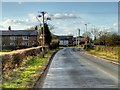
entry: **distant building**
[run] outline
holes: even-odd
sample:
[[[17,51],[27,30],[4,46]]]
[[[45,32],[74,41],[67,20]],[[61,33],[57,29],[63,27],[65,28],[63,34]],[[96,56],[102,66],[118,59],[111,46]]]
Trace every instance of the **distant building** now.
[[[73,45],[73,36],[71,35],[64,35],[62,36],[57,36],[59,40],[59,45],[62,46],[68,46]]]
[[[34,45],[37,41],[37,34],[38,36],[37,30],[3,30],[1,31],[0,32],[0,36],[2,39],[1,38],[2,42],[2,47],[6,47],[15,46],[15,47],[22,46],[30,47]]]
[[[79,36],[73,38],[73,45],[78,45],[85,44],[86,38],[81,36],[77,37]]]

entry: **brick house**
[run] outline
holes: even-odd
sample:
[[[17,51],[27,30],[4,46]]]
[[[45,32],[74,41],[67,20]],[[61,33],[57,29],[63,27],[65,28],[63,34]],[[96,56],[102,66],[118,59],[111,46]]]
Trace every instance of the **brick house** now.
[[[35,43],[36,41],[37,43],[37,34],[38,36],[37,30],[2,30],[1,32],[0,30],[0,35],[2,42],[2,47],[6,47],[13,46],[18,47],[22,46],[29,47],[33,46]]]

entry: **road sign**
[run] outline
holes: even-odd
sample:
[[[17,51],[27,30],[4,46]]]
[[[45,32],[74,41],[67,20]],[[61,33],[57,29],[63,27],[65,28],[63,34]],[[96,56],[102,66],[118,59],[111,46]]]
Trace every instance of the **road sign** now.
[[[44,36],[43,34],[40,34],[39,39],[42,40],[43,40]]]

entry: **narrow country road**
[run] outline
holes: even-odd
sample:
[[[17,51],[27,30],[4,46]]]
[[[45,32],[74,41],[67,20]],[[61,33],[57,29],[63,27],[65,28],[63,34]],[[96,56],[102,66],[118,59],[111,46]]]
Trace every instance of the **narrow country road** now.
[[[84,50],[82,50],[75,48],[65,48],[61,50],[55,55],[55,56],[52,61],[50,67],[43,83],[42,88],[118,88],[118,66],[114,64],[108,62],[99,58],[98,58],[91,56],[83,54]],[[40,86],[39,88],[41,88]]]

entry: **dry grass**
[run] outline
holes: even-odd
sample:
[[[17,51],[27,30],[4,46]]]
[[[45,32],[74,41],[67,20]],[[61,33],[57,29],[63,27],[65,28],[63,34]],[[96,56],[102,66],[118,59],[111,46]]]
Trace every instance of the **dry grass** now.
[[[89,50],[90,53],[95,55],[104,56],[105,56],[112,59],[116,59],[117,60],[118,59],[118,55],[110,53],[102,52],[101,51]]]

